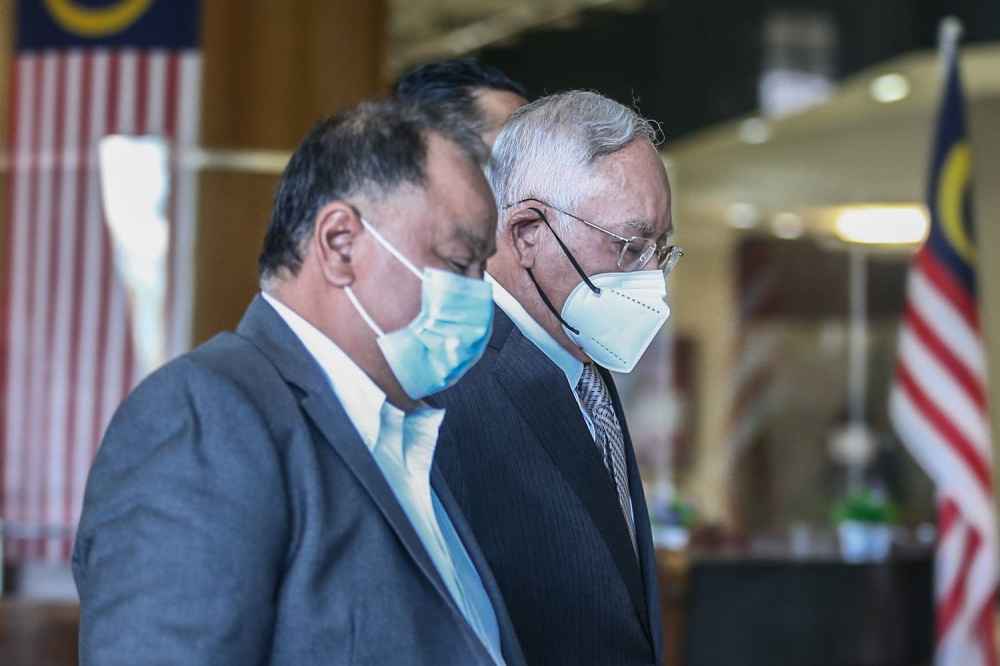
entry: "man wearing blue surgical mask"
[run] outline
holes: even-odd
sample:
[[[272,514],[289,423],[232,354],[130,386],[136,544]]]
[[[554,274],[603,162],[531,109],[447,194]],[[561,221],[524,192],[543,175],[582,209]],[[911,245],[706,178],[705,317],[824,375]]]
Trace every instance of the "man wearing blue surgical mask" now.
[[[262,293],[254,299],[236,333],[225,333],[154,374],[127,399],[109,427],[89,479],[73,564],[81,601],[81,664],[261,664],[311,666],[330,664],[523,664],[523,659],[498,587],[460,511],[432,464],[443,412],[422,402],[428,395],[454,384],[480,357],[489,338],[494,313],[490,285],[482,280],[486,260],[495,249],[496,209],[481,169],[482,141],[458,129],[443,127],[414,106],[390,102],[362,106],[317,124],[293,154],[279,186],[259,265]]]
[[[623,413],[609,371],[631,372],[669,315],[665,278],[682,253],[667,242],[672,230],[669,187],[664,166],[654,146],[655,128],[632,110],[593,92],[570,92],[540,99],[514,112],[497,137],[487,174],[498,204],[498,250],[487,266],[497,305],[492,336],[482,361],[452,388],[433,398],[448,411],[436,462],[459,501],[499,582],[528,663],[543,665],[653,665],[662,661],[662,631],[654,552],[642,486]]]

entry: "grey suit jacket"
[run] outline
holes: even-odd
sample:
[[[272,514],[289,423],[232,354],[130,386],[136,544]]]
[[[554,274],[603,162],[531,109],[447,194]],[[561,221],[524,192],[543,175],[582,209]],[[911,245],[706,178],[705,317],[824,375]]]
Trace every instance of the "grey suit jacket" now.
[[[489,664],[493,661],[458,609],[392,491],[312,357],[278,314],[258,295],[235,333],[225,333],[156,372],[126,399],[110,425],[91,471],[73,558],[73,570],[81,600],[80,657],[83,665],[155,664],[242,666],[273,663],[294,666],[354,664]],[[434,486],[479,572],[498,618],[504,655],[508,665],[524,662],[495,581],[446,485],[435,475]]]

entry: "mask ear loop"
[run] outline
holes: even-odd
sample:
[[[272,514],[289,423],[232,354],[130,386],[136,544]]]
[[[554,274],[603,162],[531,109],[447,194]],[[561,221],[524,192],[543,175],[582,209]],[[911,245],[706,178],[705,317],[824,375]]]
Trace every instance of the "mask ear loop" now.
[[[572,254],[564,244],[551,226],[543,212],[539,209],[534,207],[527,208],[538,214],[540,218],[550,230],[561,248],[575,269],[590,289],[599,296],[602,290],[594,285],[575,259]]]
[[[552,314],[556,317],[559,322],[568,329],[572,331],[575,335],[579,335],[580,331],[564,320],[539,285],[531,269],[526,269],[526,270],[536,289],[539,295]]]
[[[360,303],[350,286],[346,286],[344,289],[347,296],[362,318],[367,324],[376,334],[379,339],[385,336],[385,334],[381,328],[377,325]]]
[[[538,214],[540,219],[545,223],[574,267],[586,283],[597,295],[601,294],[600,289],[595,287],[590,281],[559,237],[552,228],[542,210],[531,206],[529,209]],[[544,304],[557,319],[561,324],[576,335],[580,335],[580,331],[564,320],[560,314],[551,302],[538,283],[530,268],[526,270]]]
[[[358,217],[367,231],[371,233],[376,240],[397,259],[416,276],[423,281],[423,273],[395,247],[363,217],[360,214]]]

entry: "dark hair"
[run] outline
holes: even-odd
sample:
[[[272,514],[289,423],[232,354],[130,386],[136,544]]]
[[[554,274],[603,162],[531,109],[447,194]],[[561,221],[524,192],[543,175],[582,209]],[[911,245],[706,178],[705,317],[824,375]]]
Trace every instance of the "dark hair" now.
[[[442,115],[455,117],[467,123],[477,132],[485,131],[484,122],[475,104],[475,93],[483,89],[510,92],[527,98],[525,87],[510,78],[495,66],[469,59],[462,59],[429,64],[416,68],[404,76],[397,85],[396,96],[400,99],[418,102],[438,110]]]
[[[331,202],[362,192],[369,199],[384,196],[404,185],[424,186],[426,179],[427,137],[430,132],[435,132],[456,143],[471,160],[482,165],[486,157],[481,139],[467,128],[445,126],[438,115],[420,106],[396,100],[361,104],[341,114],[320,121],[310,130],[293,154],[284,171],[275,196],[272,215],[258,262],[258,277],[263,281],[276,275],[283,267],[295,275],[301,266],[301,250],[314,225],[315,218],[321,208]]]

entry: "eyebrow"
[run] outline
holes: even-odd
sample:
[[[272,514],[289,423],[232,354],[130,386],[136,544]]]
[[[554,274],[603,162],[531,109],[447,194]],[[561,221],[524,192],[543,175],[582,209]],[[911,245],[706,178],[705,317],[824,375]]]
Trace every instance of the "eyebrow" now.
[[[649,235],[654,232],[654,227],[647,221],[640,219],[631,219],[626,222],[629,226],[642,234]]]

